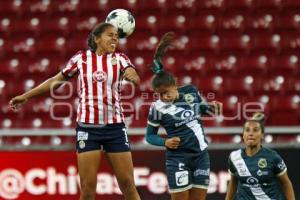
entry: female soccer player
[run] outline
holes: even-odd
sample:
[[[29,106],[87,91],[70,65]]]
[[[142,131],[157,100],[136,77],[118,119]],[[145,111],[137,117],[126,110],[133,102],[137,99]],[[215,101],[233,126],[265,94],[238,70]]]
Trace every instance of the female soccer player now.
[[[262,142],[264,134],[264,115],[261,113],[257,113],[249,120],[244,124],[243,139],[246,147],[232,152],[229,158],[229,170],[231,177],[227,191],[226,200],[234,200],[251,199],[255,200],[259,199],[264,200],[295,200],[293,188],[287,173],[287,168],[282,158],[274,151],[262,146]],[[279,179],[280,185],[277,183]]]
[[[101,23],[96,26],[91,33],[88,39],[89,50],[79,52],[71,58],[63,70],[53,77],[47,80],[38,86],[27,92],[10,100],[10,105],[15,109],[24,104],[30,99],[44,93],[57,88],[66,80],[78,74],[80,85],[80,103],[78,108],[76,133],[77,137],[77,144],[76,142],[78,166],[80,178],[81,193],[80,200],[90,200],[95,199],[96,194],[97,174],[100,165],[101,155],[101,150],[105,151],[109,162],[116,176],[120,188],[127,200],[141,200],[135,186],[133,176],[133,166],[128,139],[120,102],[120,93],[119,89],[122,78],[132,82],[138,84],[140,80],[133,66],[127,56],[122,53],[115,53],[118,42],[118,36],[116,28],[112,25],[107,23]]]
[[[201,121],[200,120],[201,115],[212,112],[214,108],[219,109],[220,104],[216,102],[211,107],[206,103],[200,95],[196,87],[192,85],[178,87],[174,76],[163,70],[163,66],[161,63],[164,50],[170,43],[174,35],[168,32],[162,39],[157,50],[154,62],[153,70],[156,74],[152,81],[152,86],[154,90],[161,97],[155,102],[151,106],[148,118],[148,123],[146,135],[146,139],[150,144],[160,146],[166,146],[166,169],[169,186],[169,190],[172,200],[205,200],[209,183],[210,163],[207,148],[207,143]],[[164,127],[167,133],[167,139],[164,139],[157,135],[159,126]]]

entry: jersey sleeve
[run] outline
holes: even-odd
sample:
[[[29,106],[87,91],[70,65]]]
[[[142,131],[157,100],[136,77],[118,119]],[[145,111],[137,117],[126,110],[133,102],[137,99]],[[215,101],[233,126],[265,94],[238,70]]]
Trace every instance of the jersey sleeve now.
[[[122,72],[123,70],[124,72],[126,68],[131,67],[135,68],[135,67],[130,60],[125,54],[121,53],[119,55],[119,60]]]
[[[203,98],[200,92],[196,86],[192,85],[194,92],[195,93],[197,98],[199,99],[199,103],[200,113],[203,114],[207,114],[212,111],[210,106],[207,102],[205,98]]]
[[[82,60],[82,52],[80,51],[72,57],[67,63],[63,69],[61,71],[64,76],[68,78],[70,78],[74,76],[74,75],[78,73],[79,69],[78,71],[78,62],[81,58]]]
[[[231,160],[231,158],[229,155],[228,162],[228,171],[231,175],[235,176],[236,168],[235,169],[234,165]]]
[[[274,161],[274,166],[273,170],[275,175],[280,176],[286,172],[287,170],[287,169],[286,165],[284,161],[279,154],[275,152],[274,158],[273,163]]]
[[[153,103],[150,108],[149,111],[148,118],[148,122],[147,120],[148,125],[150,125],[154,127],[158,127],[160,126],[160,122],[161,116],[159,112],[155,109],[155,107],[154,103]]]

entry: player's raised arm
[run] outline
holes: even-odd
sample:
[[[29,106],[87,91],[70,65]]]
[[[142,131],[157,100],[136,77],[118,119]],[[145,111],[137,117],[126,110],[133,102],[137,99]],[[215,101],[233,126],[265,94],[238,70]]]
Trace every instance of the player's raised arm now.
[[[51,88],[56,89],[66,80],[66,78],[60,71],[58,74],[50,78],[34,88],[26,92],[21,95],[15,97],[11,99],[9,103],[13,110],[14,109],[19,109],[17,108],[23,105],[29,100],[34,97],[45,93],[50,91]]]
[[[138,85],[140,82],[140,78],[137,73],[135,69],[133,67],[129,67],[127,68],[126,68],[124,73],[123,76],[124,79],[133,83],[136,85]]]

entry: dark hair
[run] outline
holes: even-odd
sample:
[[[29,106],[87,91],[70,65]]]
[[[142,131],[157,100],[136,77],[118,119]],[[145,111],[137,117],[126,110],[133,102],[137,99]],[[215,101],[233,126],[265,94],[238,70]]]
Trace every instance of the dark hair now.
[[[97,45],[95,41],[94,42],[95,37],[99,37],[107,28],[113,26],[112,24],[103,22],[99,24],[94,27],[94,28],[89,35],[87,40],[88,46],[92,52],[95,52],[97,49]]]
[[[255,113],[254,113],[252,117],[245,122],[244,127],[245,129],[245,124],[248,122],[255,122],[260,124],[260,127],[263,134],[264,134],[265,130],[265,115],[263,113],[259,112]]]
[[[176,84],[176,79],[171,73],[164,71],[160,71],[162,72],[157,73],[152,80],[152,88],[155,89],[156,89],[162,86],[175,86]]]

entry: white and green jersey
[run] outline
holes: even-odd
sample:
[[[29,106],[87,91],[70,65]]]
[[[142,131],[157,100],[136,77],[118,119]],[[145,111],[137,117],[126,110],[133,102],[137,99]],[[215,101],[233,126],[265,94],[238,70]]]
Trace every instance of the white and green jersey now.
[[[207,143],[201,121],[200,117],[210,111],[210,107],[207,103],[201,96],[198,90],[194,85],[189,85],[178,88],[179,98],[175,102],[171,103],[166,103],[159,100],[153,103],[150,109],[148,119],[148,125],[155,127],[161,126],[165,128],[168,138],[178,136],[181,140],[179,148],[175,150],[167,149],[167,154],[175,154],[185,152],[195,153],[199,153],[203,151],[207,148]]]
[[[238,186],[237,187],[237,191],[235,196],[235,200],[284,200],[285,198],[281,190],[277,177],[283,175],[287,169],[285,164],[282,158],[274,151],[264,147],[262,147],[255,155],[250,157],[245,154],[245,149],[241,149],[231,152],[229,159],[229,171],[232,175],[236,177]]]

